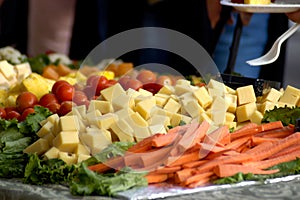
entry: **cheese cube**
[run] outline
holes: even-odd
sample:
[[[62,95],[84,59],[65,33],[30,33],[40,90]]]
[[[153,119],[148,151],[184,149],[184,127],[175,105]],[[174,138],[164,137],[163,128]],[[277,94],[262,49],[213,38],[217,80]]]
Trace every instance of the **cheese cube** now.
[[[0,71],[0,88],[7,89],[10,87],[10,83],[9,82]]]
[[[259,111],[264,114],[266,111],[274,109],[274,108],[277,104],[273,102],[265,101],[267,102],[262,103],[260,107],[260,110]]]
[[[194,91],[193,90],[191,86],[192,85],[188,85],[182,84],[184,85],[177,84],[176,86],[175,84],[174,90],[175,88],[174,94],[176,94],[178,96],[182,95],[186,93],[190,93]]]
[[[256,110],[250,117],[250,121],[259,125],[260,125],[263,118],[263,114],[260,112]]]
[[[78,131],[80,130],[80,126],[78,117],[75,115],[69,115],[71,116],[64,115],[66,116],[61,116],[60,119],[60,123],[59,121],[61,131]]]
[[[256,111],[256,105],[253,101],[253,103],[250,103],[242,105],[237,107],[236,112],[237,122],[244,122],[248,120],[250,120],[250,116]]]
[[[47,140],[42,138],[39,139],[29,146],[23,150],[23,152],[28,154],[31,153],[37,153],[37,155],[41,155],[46,152],[49,148],[49,144]]]
[[[26,63],[23,63],[15,65],[15,69],[17,73],[17,80],[20,81],[21,81],[31,74],[32,72],[30,64],[28,62],[24,62]]]
[[[242,105],[250,103],[256,102],[256,98],[254,90],[253,85],[250,85],[246,86],[240,87],[236,89],[237,93],[238,100],[238,104],[239,106]]]
[[[119,83],[114,84],[113,86],[106,88],[102,90],[101,91],[101,96],[106,100],[110,102],[112,102],[112,100],[122,94],[125,94],[126,93],[123,88]]]
[[[214,88],[208,88],[208,92],[211,97],[213,98],[217,96],[224,96],[224,91]]]
[[[46,120],[52,123],[53,125],[55,123],[58,118],[59,120],[59,118],[58,114],[53,114],[49,116],[49,118],[48,116]]]
[[[132,123],[134,123],[139,126],[146,127],[148,126],[148,122],[137,112],[135,112],[131,114],[130,113],[129,118],[124,118],[125,120],[129,119],[128,120],[132,121]]]
[[[160,124],[156,124],[154,125],[150,125],[149,128],[150,134],[153,135],[159,133],[161,133],[166,134],[167,132],[165,127],[163,126],[165,125]]]
[[[102,131],[104,130],[98,129],[95,133],[94,130],[88,131],[88,128],[87,130],[88,132],[86,134],[82,134],[80,138],[81,138],[82,142],[90,148],[91,152],[92,155],[96,154],[103,150],[105,148],[110,144],[112,143],[112,141],[108,139],[106,133]]]
[[[261,102],[268,101],[273,102],[277,102],[282,95],[283,94],[279,91],[273,88],[271,88],[269,92],[263,95]]]
[[[134,98],[131,98],[133,97],[126,95],[128,94],[122,94],[112,100],[113,110],[116,111],[120,110],[120,109],[128,107],[132,109],[134,108],[135,104]]]
[[[156,105],[160,107],[163,107],[165,105],[168,100],[168,98],[164,98],[159,96],[154,96],[156,101]]]
[[[80,163],[90,158],[92,156],[83,154],[78,154],[77,157],[77,163]]]
[[[168,116],[166,117],[172,118],[173,115],[177,113],[175,113],[171,112],[158,107],[154,107],[151,112],[150,115],[150,116],[159,115]]]
[[[179,79],[176,81],[176,85],[183,85],[190,86],[191,85],[191,81],[184,79]]]
[[[119,121],[113,124],[112,123],[111,129],[115,134],[118,137],[119,141],[126,142],[132,142],[134,141],[133,134],[134,130],[131,127],[124,119],[120,119]]]
[[[75,149],[74,152],[76,155],[90,155],[90,150],[84,145],[79,143]]]
[[[264,5],[272,3],[271,2],[271,0],[245,0],[244,3],[247,4],[253,4]]]
[[[58,154],[58,158],[62,160],[68,165],[76,164],[77,162],[77,156],[75,154],[71,154],[67,152],[59,152]]]
[[[134,98],[135,98],[141,95],[141,93],[131,88],[130,88],[126,90],[126,94],[131,97]]]
[[[168,85],[164,85],[158,92],[158,94],[164,94],[169,95],[174,94],[175,90],[173,86]]]
[[[172,98],[169,98],[167,102],[163,108],[165,110],[170,112],[177,113],[181,107],[181,104],[176,101]]]
[[[171,117],[170,119],[172,120],[170,120],[171,126],[175,127],[173,126],[178,126],[182,120],[184,122],[187,124],[189,124],[191,122],[192,118],[188,116],[177,113],[174,113]]]
[[[53,126],[54,126],[52,122],[48,121],[39,129],[40,130],[36,133],[39,137],[43,137],[49,133],[53,132],[52,131]]]
[[[212,79],[211,78],[208,84],[207,83],[207,88],[217,89],[218,90],[223,94],[227,92],[226,89],[226,88],[225,84],[219,81]]]
[[[279,102],[289,104],[294,105],[294,106],[298,104],[299,100],[299,98],[300,96],[296,95],[292,93],[284,93],[280,99]]]
[[[111,103],[109,101],[97,100],[91,100],[87,112],[90,112],[94,110],[99,110],[101,113],[102,114],[110,113],[113,112],[113,108]]]
[[[140,95],[147,96],[153,96],[153,93],[141,88],[139,88],[138,91],[140,94]]]
[[[147,98],[137,103],[136,106],[135,110],[146,120],[148,120],[150,118],[151,112],[154,107],[156,107],[156,102],[155,97],[150,97],[152,98]]]
[[[73,153],[75,149],[79,143],[79,139],[78,132],[76,131],[61,131],[53,140],[53,146],[54,146],[59,149],[59,150],[64,152]]]
[[[114,124],[117,120],[118,122],[118,118],[116,114],[112,113],[108,113],[106,114],[96,118],[96,121],[98,128],[103,129],[109,129],[113,123]]]
[[[228,125],[228,128],[235,130],[237,126],[237,122],[230,122],[226,121],[225,124],[227,127]]]
[[[228,107],[227,111],[233,113],[235,113],[237,105],[237,96],[232,94],[225,94],[224,99],[225,97],[226,102],[228,103]]]
[[[200,123],[204,121],[208,122],[209,124],[213,124],[213,123],[212,119],[208,116],[206,112],[204,112],[200,114],[199,121]]]
[[[55,137],[50,131],[49,133],[43,136],[42,138],[47,140],[49,144],[49,146],[52,146],[53,140]]]
[[[200,105],[205,109],[211,105],[213,99],[212,98],[208,93],[207,89],[205,87],[201,87],[192,93],[194,94],[194,95],[197,99]]]
[[[43,156],[44,158],[50,160],[48,159],[53,159],[58,158],[58,155],[60,151],[55,147],[51,147]]]
[[[126,118],[130,116],[130,115],[134,113],[134,111],[130,108],[124,108],[120,110],[119,110],[114,113],[115,114],[117,115],[118,119]]]
[[[192,100],[187,102],[183,104],[183,106],[185,110],[189,115],[190,116],[193,118],[199,117],[198,116],[202,113],[206,111],[199,105],[197,101]]]
[[[225,115],[226,121],[227,122],[233,122],[235,119],[235,114],[228,112],[227,111]]]
[[[99,110],[93,110],[95,111],[91,111],[86,114],[86,118],[89,125],[97,125],[97,118],[103,115],[101,113]]]
[[[16,78],[16,72],[14,68],[15,67],[6,61],[8,60],[3,60],[1,61],[0,62],[0,71],[8,81],[9,81]]]
[[[225,93],[230,93],[228,94],[236,95],[236,90],[233,89],[228,86],[225,85],[226,91]]]
[[[170,119],[168,116],[162,115],[154,115],[148,120],[148,124],[151,126],[156,125],[160,124],[158,125],[162,125],[166,128],[171,124]]]
[[[130,125],[133,130],[133,135],[135,139],[136,142],[138,142],[146,138],[151,136],[151,133],[148,127],[138,126],[140,125],[134,124],[130,124]]]

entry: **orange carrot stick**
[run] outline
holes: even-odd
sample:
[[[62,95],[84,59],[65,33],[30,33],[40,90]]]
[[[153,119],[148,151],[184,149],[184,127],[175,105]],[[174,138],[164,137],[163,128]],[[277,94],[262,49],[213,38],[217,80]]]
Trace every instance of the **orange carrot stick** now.
[[[206,177],[208,178],[204,178],[196,182],[192,183],[187,186],[189,188],[195,188],[201,186],[203,186],[209,183],[210,181],[210,177]]]
[[[254,146],[258,145],[265,142],[276,142],[280,140],[279,138],[266,137],[252,136],[251,139],[251,145]]]
[[[152,143],[153,139],[154,139],[160,135],[158,134],[154,134],[156,135],[153,135],[149,137],[145,138],[137,143],[133,146],[128,149],[127,151],[130,152],[137,153],[142,152],[146,152],[150,150],[151,148],[152,150]]]
[[[175,171],[174,179],[175,183],[180,183],[184,182],[187,178],[193,175],[193,172],[196,170],[193,168],[187,168],[185,169],[180,170],[176,172]]]
[[[195,168],[200,166],[209,160],[205,160],[201,159],[203,160],[199,160],[183,164],[182,167],[185,168]]]
[[[192,152],[186,152],[181,155],[169,157],[167,160],[165,165],[168,166],[179,166],[184,164],[187,163],[201,159],[200,158],[199,151],[194,151]]]
[[[261,124],[260,126],[262,127],[262,131],[267,131],[276,129],[281,128],[283,128],[283,125],[281,121],[274,121],[276,122],[272,122]]]
[[[148,182],[148,184],[159,183],[166,181],[168,178],[168,174],[156,174],[156,173],[154,174],[150,173],[145,176]]]
[[[174,173],[180,170],[181,170],[181,166],[175,166],[171,167],[165,166],[166,167],[161,167],[157,168],[154,172],[156,173],[167,174]]]
[[[235,150],[239,148],[241,146],[248,142],[251,138],[250,136],[245,136],[247,137],[243,137],[235,140],[225,146],[226,149],[230,149]]]
[[[101,173],[103,173],[111,169],[119,169],[124,167],[125,166],[123,157],[117,157],[106,161],[103,163],[99,163],[94,165],[88,166],[89,169],[96,172]]]
[[[189,177],[183,182],[183,185],[189,185],[193,183],[198,182],[204,179],[211,177],[214,173],[212,172],[206,172],[204,173],[196,174]]]
[[[246,166],[238,164],[220,164],[222,165],[217,165],[213,170],[215,174],[219,177],[223,178],[224,177],[232,176],[240,172],[246,174],[246,173],[261,174],[273,174],[278,172],[279,171],[278,169],[272,170],[262,170],[258,168],[250,166]]]
[[[206,135],[203,140],[203,143],[211,144],[215,145],[216,144],[220,144],[221,146],[225,145],[220,143],[223,139],[225,143],[228,143],[228,139],[230,142],[230,135],[228,126],[221,126],[221,127]],[[226,138],[227,137],[229,138]]]

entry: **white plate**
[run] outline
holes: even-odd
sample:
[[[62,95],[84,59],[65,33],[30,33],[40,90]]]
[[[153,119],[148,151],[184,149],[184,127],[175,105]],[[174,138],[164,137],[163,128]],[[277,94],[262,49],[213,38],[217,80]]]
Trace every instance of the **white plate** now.
[[[235,8],[237,10],[245,12],[258,13],[284,13],[293,12],[299,9],[300,9],[300,4],[286,4],[282,3],[280,4],[272,3],[267,5],[263,5],[245,4],[231,3],[231,0],[221,0],[220,4],[227,6],[231,6]]]

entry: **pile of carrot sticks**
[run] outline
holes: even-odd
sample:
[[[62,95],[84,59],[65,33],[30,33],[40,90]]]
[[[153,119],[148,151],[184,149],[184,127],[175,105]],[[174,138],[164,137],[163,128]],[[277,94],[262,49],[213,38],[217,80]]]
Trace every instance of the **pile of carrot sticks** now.
[[[118,170],[126,166],[132,167],[133,169],[150,172],[146,176],[149,184],[161,183],[165,182],[178,185],[184,187],[192,188],[208,184],[215,179],[231,176],[237,173],[270,174],[277,173],[278,169],[272,170],[267,169],[281,163],[294,160],[300,156],[300,132],[294,132],[294,125],[285,126],[279,121],[258,125],[254,123],[249,123],[241,128],[231,133],[227,126],[223,126],[209,133],[210,124],[204,120],[202,123],[195,122],[182,126],[178,126],[169,130],[167,134],[162,134],[158,133],[139,142],[128,150],[124,156],[113,158],[104,163],[89,166],[90,170],[100,173],[104,173],[112,169]]]

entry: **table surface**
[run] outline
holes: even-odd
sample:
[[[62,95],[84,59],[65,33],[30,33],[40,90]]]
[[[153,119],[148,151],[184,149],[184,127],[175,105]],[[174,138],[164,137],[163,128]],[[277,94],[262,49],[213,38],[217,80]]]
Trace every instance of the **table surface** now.
[[[190,194],[182,194],[178,193],[174,196],[163,196],[157,195],[157,199],[162,198],[167,199],[186,199],[190,200],[195,199],[213,200],[220,199],[238,199],[249,200],[262,199],[266,200],[270,199],[300,199],[300,176],[292,176],[294,177],[286,180],[273,183],[238,186],[229,186],[224,188],[194,192]],[[140,197],[129,192],[127,197],[122,195],[118,198],[114,198],[97,196],[90,196],[80,197],[71,195],[68,188],[60,185],[38,186],[23,184],[18,180],[4,179],[0,179],[0,199],[29,199],[33,200],[50,199],[92,199],[96,200],[105,199],[145,199],[145,197]],[[152,198],[155,196],[148,196],[148,198]]]

